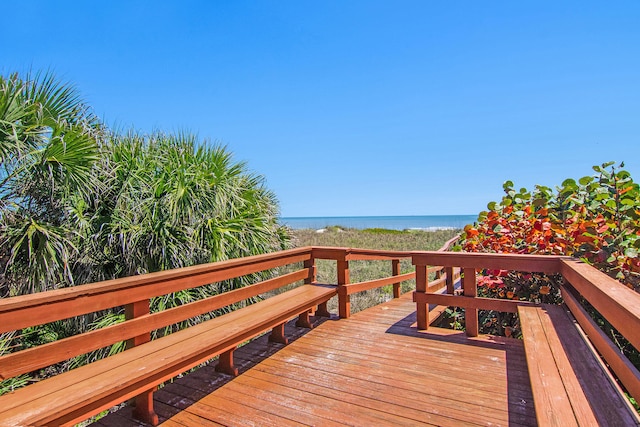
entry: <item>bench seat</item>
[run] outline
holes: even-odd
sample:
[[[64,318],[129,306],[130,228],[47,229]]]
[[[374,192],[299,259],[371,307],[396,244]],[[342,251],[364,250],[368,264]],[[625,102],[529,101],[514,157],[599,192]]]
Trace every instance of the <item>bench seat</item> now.
[[[627,426],[638,425],[638,419],[633,412],[632,408],[592,347],[580,332],[574,319],[563,307],[552,305],[519,306],[518,310],[538,424],[546,426],[594,426],[598,425]]]
[[[304,313],[325,302],[337,293],[335,288],[312,285],[304,285],[265,300],[202,323],[62,374],[41,381],[0,397],[0,425],[71,425],[142,393],[151,391],[159,384],[217,355],[235,349],[237,345],[268,330],[282,325],[291,318]]]

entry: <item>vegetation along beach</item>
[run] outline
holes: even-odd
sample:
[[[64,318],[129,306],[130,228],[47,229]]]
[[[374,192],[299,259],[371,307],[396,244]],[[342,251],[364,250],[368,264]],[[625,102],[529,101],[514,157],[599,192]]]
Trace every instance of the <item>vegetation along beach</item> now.
[[[395,426],[399,425],[640,426],[640,142],[640,2],[434,2],[415,0],[192,2],[92,2],[31,0],[8,7],[0,37],[0,426],[312,425]]]

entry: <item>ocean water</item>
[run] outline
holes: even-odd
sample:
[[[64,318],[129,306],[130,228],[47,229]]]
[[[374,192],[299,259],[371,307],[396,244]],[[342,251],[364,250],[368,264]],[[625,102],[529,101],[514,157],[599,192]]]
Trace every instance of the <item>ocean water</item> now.
[[[396,230],[407,230],[411,229],[420,230],[461,229],[467,224],[471,224],[477,220],[477,215],[429,215],[425,216],[366,216],[344,217],[283,217],[279,219],[281,223],[288,226],[293,229],[320,229],[330,226],[341,226],[345,228],[365,229],[368,228],[380,228]]]

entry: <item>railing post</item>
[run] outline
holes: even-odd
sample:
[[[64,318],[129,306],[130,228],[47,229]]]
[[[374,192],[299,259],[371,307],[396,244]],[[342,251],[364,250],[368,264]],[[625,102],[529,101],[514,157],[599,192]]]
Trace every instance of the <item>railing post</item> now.
[[[348,318],[350,315],[350,296],[347,292],[347,288],[343,286],[348,284],[350,279],[349,276],[349,263],[346,259],[346,252],[345,255],[345,259],[337,259],[337,274],[339,306],[339,318]]]
[[[305,260],[304,263],[304,267],[306,270],[307,268],[309,273],[307,278],[305,279],[304,283],[307,284],[315,283],[317,280],[317,273],[315,261],[315,258],[312,256],[309,260]]]
[[[312,284],[317,282],[317,268],[315,262],[315,258],[312,253],[310,260],[304,260],[304,268],[308,270],[308,275],[304,282],[306,284]],[[326,301],[318,305],[315,315],[319,317],[331,317],[331,313],[329,312],[327,307],[328,303]]]
[[[449,294],[453,295],[454,293],[454,268],[452,267],[445,267],[446,281],[446,288],[447,288],[446,292]]]
[[[428,282],[427,265],[415,265],[416,273],[416,293],[426,293]],[[420,303],[418,302],[416,306],[417,324],[417,330],[428,330],[429,320],[428,307],[426,303]]]
[[[155,412],[153,402],[153,394],[157,387],[153,387],[135,397],[135,408],[133,412],[134,417],[138,419],[154,426],[159,424],[158,416]],[[129,320],[150,314],[150,300],[146,299],[125,305],[125,319]],[[136,346],[149,342],[151,339],[150,331],[127,340],[125,348],[130,349]]]
[[[475,268],[463,268],[463,278],[462,282],[464,297],[477,297],[476,271]],[[478,308],[465,308],[465,327],[467,336],[474,337],[478,336],[479,329],[478,320]]]
[[[392,276],[396,276],[400,275],[400,260],[398,259],[393,259],[392,262]],[[399,298],[401,294],[400,282],[398,282],[393,284],[393,297],[395,298]]]

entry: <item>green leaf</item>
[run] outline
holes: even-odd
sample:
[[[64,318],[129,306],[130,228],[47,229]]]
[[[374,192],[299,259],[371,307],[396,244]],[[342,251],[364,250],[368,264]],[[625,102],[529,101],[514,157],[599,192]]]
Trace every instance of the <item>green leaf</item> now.
[[[585,176],[581,178],[580,177],[579,183],[584,186],[585,186],[591,183],[594,179],[592,176]]]
[[[629,172],[625,170],[621,170],[616,173],[616,177],[620,179],[626,179],[630,177],[631,176]]]

